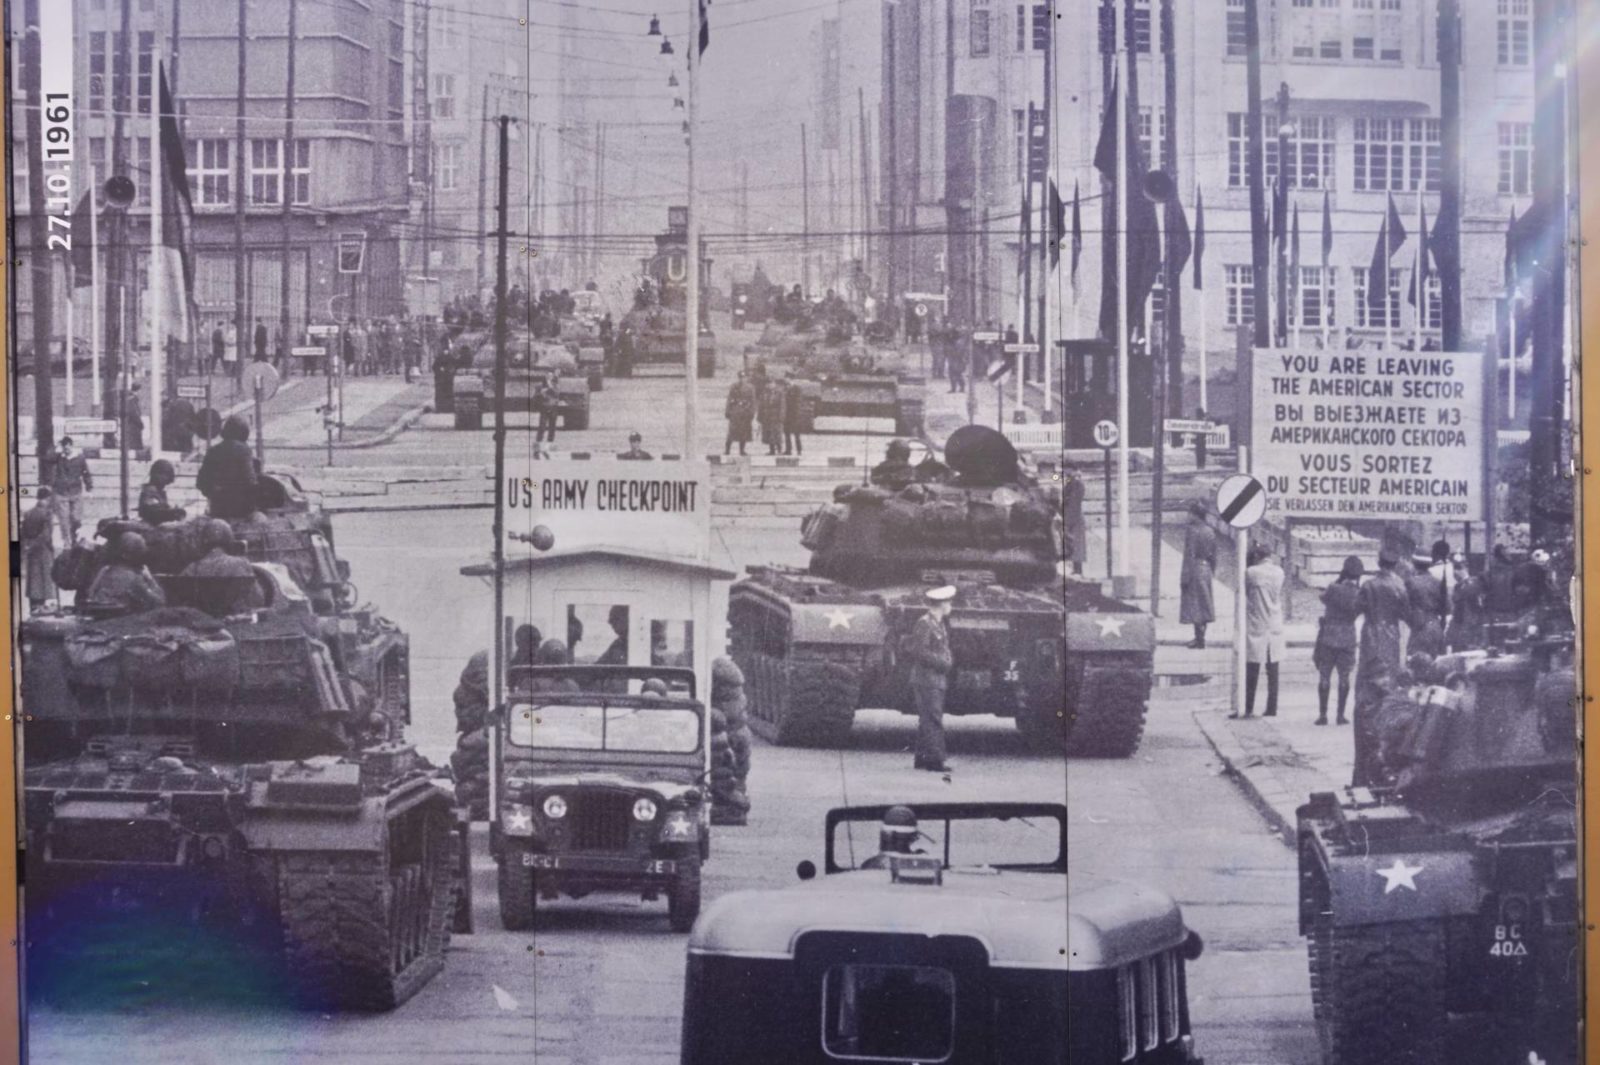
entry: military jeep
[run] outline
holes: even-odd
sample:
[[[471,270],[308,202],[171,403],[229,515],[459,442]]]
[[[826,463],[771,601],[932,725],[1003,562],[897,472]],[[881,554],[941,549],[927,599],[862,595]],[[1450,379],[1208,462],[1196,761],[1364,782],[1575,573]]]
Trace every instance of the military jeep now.
[[[498,868],[499,910],[506,930],[532,929],[538,901],[606,892],[636,894],[647,902],[665,895],[672,930],[688,932],[700,910],[702,862],[709,856],[710,807],[704,791],[709,762],[707,709],[696,697],[693,670],[607,666],[514,667],[510,672],[511,691],[504,712],[496,716],[491,799],[499,811],[490,843]]]

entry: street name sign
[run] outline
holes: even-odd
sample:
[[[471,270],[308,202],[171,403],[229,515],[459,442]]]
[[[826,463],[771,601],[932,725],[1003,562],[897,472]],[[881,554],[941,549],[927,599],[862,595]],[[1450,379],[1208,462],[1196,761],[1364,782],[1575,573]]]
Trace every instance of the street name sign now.
[[[1040,349],[1039,345],[1035,343],[1014,343],[1006,343],[1002,348],[1006,353],[1013,354],[1036,354]]]
[[[1114,447],[1120,439],[1120,430],[1115,422],[1108,420],[1101,420],[1095,424],[1093,431],[1094,439],[1098,446],[1108,449]]]
[[[1483,354],[1475,352],[1344,351],[1280,349],[1254,351],[1252,367],[1252,442],[1255,474],[1263,480],[1271,511],[1300,518],[1478,521],[1485,517],[1487,448],[1485,406],[1487,389]]]
[[[311,336],[320,336],[325,337],[338,335],[340,328],[337,324],[314,324],[308,326],[306,330],[307,334]]]
[[[115,432],[117,423],[112,419],[74,418],[65,418],[62,422],[62,433],[66,436],[92,436]]]
[[[321,357],[326,355],[326,348],[322,346],[296,346],[291,349],[291,355],[297,357]]]
[[[1227,524],[1236,529],[1248,529],[1260,521],[1267,511],[1267,497],[1261,481],[1250,475],[1238,474],[1229,477],[1219,487],[1216,494],[1216,505],[1218,513]]]
[[[207,392],[207,386],[198,384],[181,384],[177,386],[176,393],[179,398],[190,399],[205,399]]]
[[[987,342],[996,342],[1001,340],[1002,334],[995,331],[975,331],[972,335],[972,339],[976,342],[982,343]]]

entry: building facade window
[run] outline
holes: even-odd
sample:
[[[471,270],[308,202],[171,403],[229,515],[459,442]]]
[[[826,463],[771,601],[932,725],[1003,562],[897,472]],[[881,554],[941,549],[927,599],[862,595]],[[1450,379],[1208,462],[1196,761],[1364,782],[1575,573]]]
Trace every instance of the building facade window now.
[[[1288,141],[1287,180],[1291,189],[1329,189],[1333,187],[1335,170],[1336,129],[1333,115],[1300,115],[1293,120],[1294,131]],[[1228,187],[1245,188],[1248,181],[1248,143],[1246,113],[1235,112],[1228,115]],[[1263,119],[1264,156],[1266,184],[1271,185],[1279,178],[1279,141],[1275,119]]]
[[[1132,47],[1135,52],[1141,54],[1150,54],[1152,50],[1152,16],[1149,0],[1137,0],[1132,12]]]
[[[459,187],[461,160],[462,156],[460,144],[439,144],[436,148],[435,172],[436,186],[440,191],[454,191]]]
[[[1248,37],[1246,15],[1243,0],[1227,0],[1227,7],[1225,12],[1226,28],[1226,54],[1231,57],[1245,57],[1248,53]]]
[[[153,90],[154,48],[154,32],[142,31],[138,33],[136,93],[137,111],[142,114],[149,114]]]
[[[1425,286],[1426,291],[1424,328],[1428,330],[1442,330],[1443,321],[1442,308],[1442,279],[1436,275],[1428,277]]]
[[[1298,299],[1290,302],[1289,317],[1291,324],[1297,324],[1305,328],[1322,328],[1325,324],[1331,327],[1336,322],[1335,311],[1337,304],[1337,267],[1328,267],[1325,288],[1323,268],[1318,266],[1300,268]],[[1328,319],[1324,322],[1324,309]]]
[[[250,205],[275,205],[281,203],[281,143],[278,139],[257,138],[249,141],[249,173]]]
[[[1318,58],[1334,60],[1342,58],[1342,41],[1337,38],[1325,38],[1319,43]]]
[[[435,74],[433,78],[433,116],[437,121],[456,118],[455,74]]]
[[[187,144],[188,177],[196,206],[220,206],[230,204],[232,195],[232,175],[230,163],[231,142],[223,138],[204,138]]]
[[[1159,169],[1165,164],[1162,155],[1167,129],[1167,116],[1164,108],[1154,108],[1150,106],[1141,106],[1139,110],[1138,129],[1141,152],[1148,169]]]
[[[289,181],[290,187],[291,203],[295,205],[308,205],[311,201],[311,180],[312,158],[310,139],[298,138],[293,143],[294,150],[290,163]]]
[[[1524,67],[1530,65],[1532,52],[1532,33],[1531,0],[1497,0],[1497,61],[1500,66]]]
[[[1532,127],[1531,123],[1503,122],[1498,124],[1498,142],[1499,164],[1498,190],[1501,195],[1525,196],[1531,194]]]
[[[1376,46],[1374,37],[1367,36],[1352,38],[1351,59],[1368,61],[1376,59]]]
[[[1367,300],[1369,268],[1362,266],[1353,268],[1354,290],[1356,301],[1356,324],[1358,328],[1381,329],[1394,329],[1400,327],[1400,314],[1403,268],[1393,266],[1388,272],[1388,299],[1385,306],[1371,307]]]
[[[98,113],[105,110],[108,67],[107,42],[108,36],[105,32],[96,31],[89,34],[88,108],[91,113]]]
[[[133,148],[130,164],[132,171],[132,176],[136,189],[135,204],[147,207],[151,202],[151,184],[154,174],[151,164],[150,140],[144,137],[134,138],[132,144]]]
[[[1031,42],[1034,50],[1043,51],[1048,48],[1052,31],[1049,5],[1044,4],[1034,4],[1031,9]],[[1143,51],[1148,51],[1148,6],[1144,9],[1146,45]]]
[[[991,52],[992,38],[991,13],[988,0],[972,0],[969,21],[969,47],[971,56],[976,57],[988,56]]]
[[[1356,118],[1353,125],[1354,159],[1354,186],[1357,191],[1415,191],[1421,183],[1430,192],[1438,192],[1441,169],[1440,127],[1438,119]]]
[[[1253,266],[1229,264],[1225,266],[1226,324],[1230,326],[1252,326],[1254,321],[1254,305],[1252,275]]]

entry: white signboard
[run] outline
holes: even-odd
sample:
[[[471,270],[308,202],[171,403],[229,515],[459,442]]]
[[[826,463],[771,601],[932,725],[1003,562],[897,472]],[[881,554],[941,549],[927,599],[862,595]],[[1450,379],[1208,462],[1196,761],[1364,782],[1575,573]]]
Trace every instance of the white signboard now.
[[[186,399],[205,399],[208,391],[206,385],[184,384],[179,384],[176,389],[178,397]]]
[[[505,558],[510,559],[535,553],[533,530],[541,525],[553,534],[551,549],[563,552],[591,548],[616,548],[693,561],[710,561],[710,467],[704,461],[591,459],[539,459],[508,447],[505,482],[500,487],[505,499]]]
[[[1479,521],[1485,517],[1485,380],[1480,352],[1332,351],[1258,350],[1253,354],[1252,413],[1253,472],[1264,484],[1270,512],[1289,518]]]

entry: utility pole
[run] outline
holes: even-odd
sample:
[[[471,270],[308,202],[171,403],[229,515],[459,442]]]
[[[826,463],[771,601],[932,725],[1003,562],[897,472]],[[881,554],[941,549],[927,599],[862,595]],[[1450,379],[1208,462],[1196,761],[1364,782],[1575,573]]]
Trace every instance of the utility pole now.
[[[897,82],[898,78],[895,4],[885,3],[884,12],[888,78],[880,132],[880,145],[884,155],[887,186],[882,192],[885,219],[887,260],[885,269],[884,314],[898,335],[898,315],[894,313],[896,293],[900,292],[898,231],[898,139]]]
[[[509,115],[498,117],[498,171],[494,339],[495,353],[494,472],[495,479],[493,532],[494,610],[491,650],[491,707],[499,708],[503,701],[504,655],[504,574],[505,464],[506,430],[505,424],[507,324],[508,298],[507,269],[509,156]],[[494,775],[490,772],[489,815],[492,821],[498,818],[498,805],[492,790]],[[498,745],[496,730],[490,728],[491,744]],[[491,760],[498,754],[491,748]]]
[[[687,0],[690,31],[685,47],[688,122],[687,155],[686,286],[685,307],[686,311],[684,460],[693,457],[698,424],[698,353],[700,318],[700,225],[696,175],[696,142],[698,130],[697,82],[699,62],[698,44],[700,32],[699,0]]]
[[[1270,253],[1266,214],[1264,178],[1264,117],[1262,97],[1262,65],[1258,0],[1244,0],[1247,61],[1247,150],[1248,154],[1247,167],[1251,213],[1252,281],[1254,346],[1262,349],[1270,346],[1269,258]]]
[[[102,363],[102,371],[106,379],[105,393],[111,391],[110,383],[119,379],[125,356],[124,317],[130,271],[128,239],[129,224],[126,210],[118,208],[108,214],[106,230],[107,291],[115,293],[115,299],[105,299],[106,325],[106,356]],[[110,94],[112,107],[111,176],[128,178],[128,163],[126,136],[126,117],[132,112],[130,91],[133,80],[131,76],[120,79],[111,77],[112,90]],[[131,0],[121,0],[119,11],[121,48],[117,60],[125,71],[133,70],[131,20]]]
[[[871,264],[872,234],[874,227],[871,194],[869,142],[869,133],[864,102],[864,90],[858,86],[858,128],[860,163],[863,273],[866,279],[869,291],[871,286]]]
[[[248,0],[238,0],[237,64],[235,114],[234,206],[234,309],[235,359],[243,359],[247,333],[246,320],[246,260],[244,233],[247,188],[246,87],[246,56]]]
[[[803,215],[802,248],[802,292],[807,300],[811,298],[811,267],[809,190],[809,155],[807,145],[807,124],[801,123],[802,211]]]
[[[295,128],[297,17],[299,0],[289,0],[288,14],[287,63],[283,157],[284,179],[282,193],[282,260],[279,290],[280,305],[279,328],[284,356],[294,345],[290,309],[292,256],[291,229],[293,172],[295,159]]]
[[[1176,228],[1176,220],[1182,213],[1178,160],[1177,121],[1179,117],[1175,9],[1174,0],[1161,0],[1165,125],[1163,133],[1163,168],[1172,180],[1173,198],[1164,208],[1169,243]],[[1164,338],[1164,355],[1167,365],[1167,400],[1165,415],[1183,415],[1183,369],[1185,346],[1183,334],[1182,303],[1183,281],[1180,270],[1174,268],[1169,244],[1164,296],[1165,321]]]
[[[1565,282],[1569,208],[1566,192],[1566,99],[1569,81],[1557,71],[1570,62],[1568,40],[1573,29],[1567,0],[1535,0],[1533,10],[1535,90],[1534,143],[1532,160],[1533,212],[1544,232],[1537,236],[1538,259],[1532,265],[1533,280],[1529,430],[1530,538],[1534,546],[1548,547],[1570,527],[1571,513],[1552,501],[1564,495],[1555,491],[1559,478],[1564,348]]]
[[[423,211],[421,241],[421,269],[423,301],[425,308],[432,288],[431,250],[434,206],[434,183],[431,92],[432,88],[429,65],[431,50],[431,21],[430,0],[418,0],[415,17],[416,21],[414,43],[417,79],[424,96],[422,112],[422,151],[418,152],[416,162],[423,188]],[[349,312],[353,317],[356,309],[355,292],[353,283]]]
[[[486,79],[482,89],[480,133],[480,153],[478,171],[478,192],[477,231],[479,235],[477,247],[475,294],[481,294],[485,280],[487,247],[486,233],[487,161],[487,143],[489,124],[489,86]]]
[[[53,321],[52,257],[47,250],[48,236],[43,159],[42,31],[39,5],[46,0],[25,0],[22,44],[24,90],[28,106],[24,109],[28,174],[29,248],[28,258],[32,285],[32,324],[36,446],[41,468],[54,442],[52,361],[49,350]],[[70,292],[72,264],[68,261],[68,283]],[[71,351],[67,353],[70,372]]]
[[[1039,263],[1038,325],[1033,334],[1040,350],[1035,357],[1045,395],[1042,406],[1047,412],[1051,406],[1049,392],[1052,386],[1052,375],[1049,370],[1050,364],[1051,340],[1049,327],[1052,245],[1055,238],[1050,198],[1051,163],[1054,146],[1051,141],[1055,42],[1054,21],[1052,17],[1044,48],[1042,102],[1038,119],[1043,129],[1043,151],[1045,163],[1040,177],[1038,209]],[[1046,13],[1053,13],[1053,3]],[[1020,361],[1026,366],[1026,357]]]
[[[1440,270],[1442,326],[1442,346],[1445,351],[1460,351],[1462,342],[1462,315],[1460,269],[1460,229],[1462,198],[1462,170],[1460,92],[1462,30],[1460,0],[1439,0],[1437,36],[1441,100],[1441,172],[1440,203],[1431,238],[1437,261],[1445,266]]]

